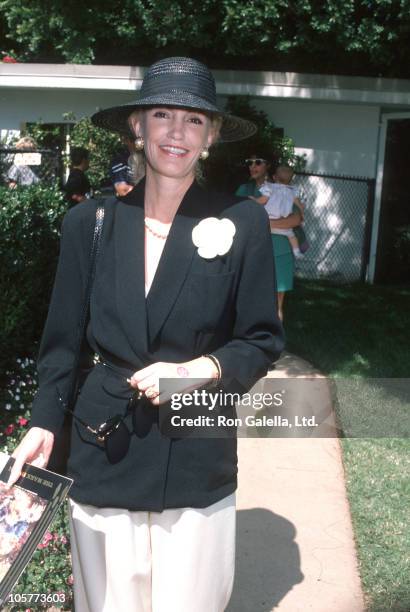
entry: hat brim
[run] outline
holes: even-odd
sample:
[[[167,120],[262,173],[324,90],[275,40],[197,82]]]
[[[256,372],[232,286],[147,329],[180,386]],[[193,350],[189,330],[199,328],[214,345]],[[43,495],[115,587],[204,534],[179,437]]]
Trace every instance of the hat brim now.
[[[111,131],[117,132],[124,135],[129,133],[128,118],[134,111],[144,107],[163,106],[186,108],[207,113],[212,113],[222,118],[222,123],[219,140],[223,142],[232,142],[248,138],[257,132],[257,126],[252,122],[221,111],[215,106],[209,103],[205,100],[190,93],[178,91],[173,93],[149,96],[138,100],[134,102],[102,110],[94,114],[91,118],[93,124],[98,127]]]

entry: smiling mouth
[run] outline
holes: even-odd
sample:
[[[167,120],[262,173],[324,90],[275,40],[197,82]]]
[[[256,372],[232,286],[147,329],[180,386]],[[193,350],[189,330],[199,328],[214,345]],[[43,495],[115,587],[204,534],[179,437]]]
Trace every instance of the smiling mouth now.
[[[181,157],[184,156],[189,153],[189,150],[187,149],[175,146],[167,145],[163,145],[159,147],[162,151],[171,156],[177,157]]]

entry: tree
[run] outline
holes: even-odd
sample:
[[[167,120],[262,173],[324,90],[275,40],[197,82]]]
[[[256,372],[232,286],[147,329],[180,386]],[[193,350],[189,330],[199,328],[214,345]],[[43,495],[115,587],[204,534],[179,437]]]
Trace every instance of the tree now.
[[[159,58],[172,54],[190,55],[204,60],[212,67],[267,69],[279,69],[316,72],[334,72],[344,74],[370,74],[388,76],[407,76],[410,34],[410,0],[337,0],[317,2],[313,0],[203,0],[199,3],[193,0],[89,0],[83,4],[53,0],[46,2],[42,0],[0,0],[0,34],[9,44],[2,51],[25,61],[64,61],[74,63],[110,63],[132,65],[146,65]]]

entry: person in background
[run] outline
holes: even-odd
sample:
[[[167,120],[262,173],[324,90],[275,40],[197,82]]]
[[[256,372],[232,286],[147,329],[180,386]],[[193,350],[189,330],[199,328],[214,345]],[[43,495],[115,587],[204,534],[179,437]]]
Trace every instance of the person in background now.
[[[120,197],[127,195],[145,174],[145,165],[142,152],[136,148],[135,138],[131,135],[123,135],[121,139],[123,146],[111,160],[110,169],[110,176],[116,195]]]
[[[64,188],[66,195],[66,197],[71,207],[89,198],[90,196],[91,188],[89,180],[85,173],[89,166],[89,151],[82,147],[76,147],[71,150],[70,158],[71,160],[71,170]]]
[[[245,162],[246,166],[249,168],[250,180],[246,183],[240,185],[234,194],[237,196],[247,198],[250,196],[259,197],[262,195],[259,190],[259,188],[268,178],[269,163],[267,161],[265,157],[260,157],[255,154],[250,156]]]
[[[285,293],[293,289],[293,285],[295,261],[290,243],[287,236],[277,234],[274,232],[278,229],[287,230],[294,229],[302,223],[302,212],[295,206],[292,213],[287,218],[269,219],[275,271],[277,293],[273,295],[274,304],[279,318],[283,322],[283,308]],[[270,163],[263,156],[254,154],[246,162],[250,171],[251,180],[247,183],[240,186],[235,195],[248,199],[252,196],[258,198],[262,195],[259,189],[267,180]]]
[[[18,153],[14,156],[14,161],[7,173],[6,180],[8,184],[9,188],[14,188],[17,186],[29,186],[37,184],[40,182],[39,178],[29,165],[18,163],[16,163],[20,154]],[[15,148],[27,153],[32,152],[36,152],[37,148],[37,145],[33,138],[26,136],[18,140],[15,146]]]
[[[286,236],[274,233],[276,229],[294,229],[300,225],[303,219],[301,213],[297,207],[293,207],[293,212],[286,218],[274,219],[270,219],[271,236],[273,249],[277,287],[277,310],[279,318],[283,323],[284,315],[284,303],[285,293],[293,289],[295,261],[289,241]]]
[[[289,165],[279,165],[273,176],[275,182],[273,183],[267,181],[260,186],[261,197],[248,196],[259,204],[264,205],[270,219],[278,219],[288,217],[292,212],[294,205],[298,208],[303,218],[304,207],[299,197],[297,189],[290,184],[294,175],[294,171]],[[303,254],[300,249],[299,241],[293,229],[274,229],[271,233],[287,236],[291,246],[293,254],[296,258],[301,258]]]

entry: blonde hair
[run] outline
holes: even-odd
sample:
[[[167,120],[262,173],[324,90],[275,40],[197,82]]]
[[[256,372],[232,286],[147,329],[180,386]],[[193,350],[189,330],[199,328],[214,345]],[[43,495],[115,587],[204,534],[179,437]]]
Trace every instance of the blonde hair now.
[[[28,136],[27,136],[20,138],[15,144],[15,148],[20,149],[37,149],[37,144],[33,138]]]
[[[145,175],[146,169],[145,155],[140,151],[136,151],[130,155],[128,159],[128,164],[132,173],[130,177],[132,184],[136,185]]]

